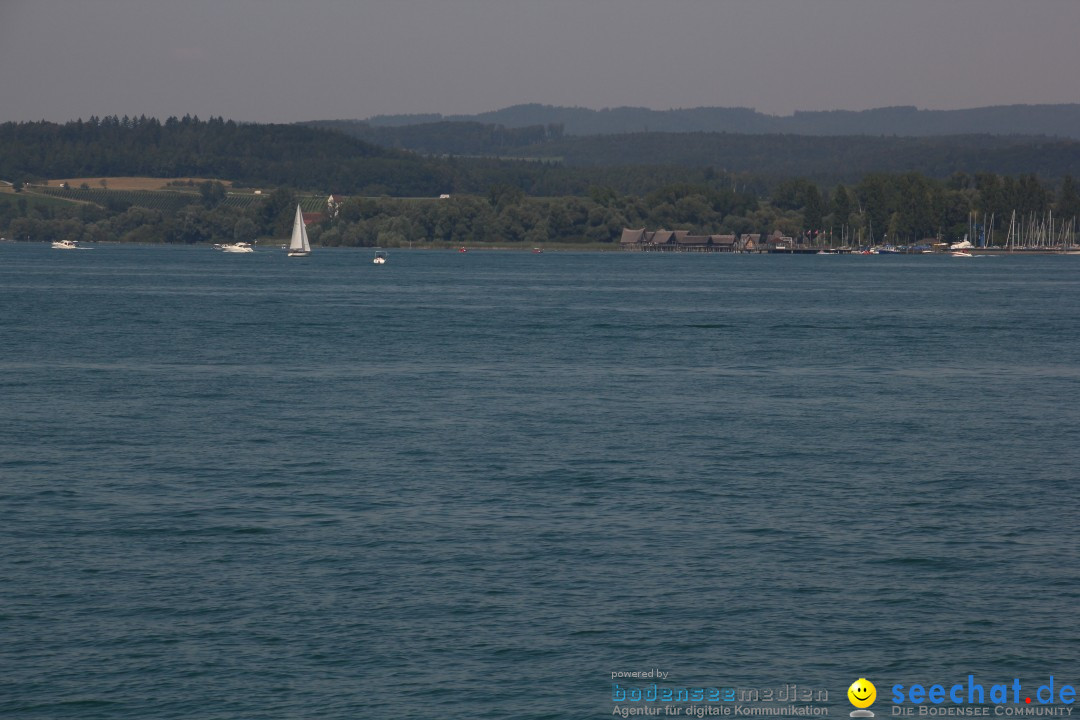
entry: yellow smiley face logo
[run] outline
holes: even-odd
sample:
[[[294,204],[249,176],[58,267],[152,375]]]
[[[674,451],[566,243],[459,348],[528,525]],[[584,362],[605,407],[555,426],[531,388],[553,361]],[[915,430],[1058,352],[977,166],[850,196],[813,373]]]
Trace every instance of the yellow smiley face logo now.
[[[864,678],[859,678],[848,689],[848,697],[850,702],[857,708],[863,709],[872,705],[876,698],[876,688],[872,683]]]

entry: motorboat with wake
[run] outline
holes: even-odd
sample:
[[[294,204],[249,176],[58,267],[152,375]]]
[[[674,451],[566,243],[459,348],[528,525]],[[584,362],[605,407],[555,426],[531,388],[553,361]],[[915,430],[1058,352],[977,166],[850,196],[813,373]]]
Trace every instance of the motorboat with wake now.
[[[51,243],[51,249],[72,250],[86,250],[93,249],[80,246],[77,241],[65,239],[63,240],[56,240]]]
[[[213,247],[223,252],[230,253],[251,253],[255,251],[251,243],[243,242],[234,242],[236,243],[222,244],[218,244]]]

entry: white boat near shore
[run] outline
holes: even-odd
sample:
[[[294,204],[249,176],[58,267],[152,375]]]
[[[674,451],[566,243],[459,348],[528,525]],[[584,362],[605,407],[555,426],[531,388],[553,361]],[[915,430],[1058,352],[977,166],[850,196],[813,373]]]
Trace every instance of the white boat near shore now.
[[[221,244],[215,245],[215,248],[227,253],[250,253],[254,252],[252,244],[245,242],[235,242],[237,243]]]
[[[77,241],[69,240],[58,240],[51,243],[51,249],[72,250],[90,250],[90,248],[79,246]]]

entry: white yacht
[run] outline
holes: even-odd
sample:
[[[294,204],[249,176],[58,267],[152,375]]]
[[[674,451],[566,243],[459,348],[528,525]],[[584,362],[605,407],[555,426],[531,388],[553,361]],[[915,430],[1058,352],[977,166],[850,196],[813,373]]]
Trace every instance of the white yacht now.
[[[235,242],[237,243],[215,245],[215,248],[228,253],[252,253],[254,250],[251,243],[243,242]]]
[[[76,241],[64,239],[66,240],[59,240],[53,241],[51,245],[52,249],[63,249],[67,250],[84,249],[79,246]]]
[[[950,250],[955,251],[965,251],[971,249],[975,247],[968,239],[967,234],[962,241],[956,243],[952,243],[949,247]]]

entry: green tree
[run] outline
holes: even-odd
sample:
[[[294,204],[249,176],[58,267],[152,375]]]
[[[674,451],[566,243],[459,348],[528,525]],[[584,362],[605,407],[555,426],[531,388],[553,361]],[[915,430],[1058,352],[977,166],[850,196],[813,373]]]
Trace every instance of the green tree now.
[[[848,225],[850,221],[850,217],[852,210],[852,203],[851,198],[846,188],[842,185],[838,185],[833,193],[831,213],[833,225],[840,227]]]
[[[549,226],[547,220],[543,219],[528,229],[525,235],[524,240],[529,244],[536,246],[542,245],[550,239],[549,232]]]
[[[175,242],[190,244],[211,241],[214,237],[214,228],[208,213],[203,209],[193,205],[185,209],[176,219],[176,224],[171,239]]]
[[[226,191],[224,185],[218,181],[204,181],[198,185],[203,205],[210,208],[215,207],[221,203],[226,198]]]
[[[519,187],[504,184],[492,185],[488,193],[488,198],[492,207],[500,211],[509,205],[520,203],[524,196],[524,191]]]
[[[700,230],[710,224],[715,214],[706,199],[701,194],[694,194],[679,199],[675,204],[675,222],[682,226],[690,226]]]
[[[812,185],[802,177],[781,181],[774,189],[771,196],[772,203],[777,207],[783,210],[796,210],[802,208],[805,204],[807,190]]]
[[[899,242],[916,241],[933,233],[935,224],[933,218],[935,189],[927,178],[918,174],[912,173],[899,177],[896,181],[897,187],[894,218],[890,222],[890,241]]]
[[[1026,217],[1044,215],[1050,208],[1050,194],[1034,174],[1024,174],[1015,179],[1006,177],[1005,182],[1005,196],[1012,200],[1012,207],[1016,209],[1018,216]]]
[[[589,188],[588,194],[591,200],[598,205],[606,207],[610,207],[618,201],[619,197],[617,192],[611,188],[606,186],[594,186]]]
[[[975,176],[975,184],[976,192],[973,210],[988,214],[995,213],[1001,217],[1015,209],[1015,205],[1011,204],[1012,200],[1006,198],[1006,188],[1002,178],[995,174],[989,173],[980,173]]]
[[[295,193],[288,187],[278,187],[262,203],[256,221],[259,226],[259,234],[275,237],[282,237],[288,234],[295,216],[296,200]]]
[[[807,184],[803,191],[803,224],[804,228],[812,233],[822,230],[824,223],[825,205],[820,192],[816,185],[812,184]]]
[[[1071,219],[1080,216],[1080,192],[1078,192],[1075,181],[1071,175],[1066,175],[1063,180],[1055,203],[1055,213],[1063,220]]]
[[[891,212],[888,204],[886,176],[876,174],[865,177],[859,184],[857,188],[857,195],[863,212],[864,226],[870,243],[875,243],[887,230],[887,225]]]
[[[257,235],[257,227],[252,219],[248,217],[243,217],[236,221],[233,231],[233,239],[236,241],[250,241]]]

